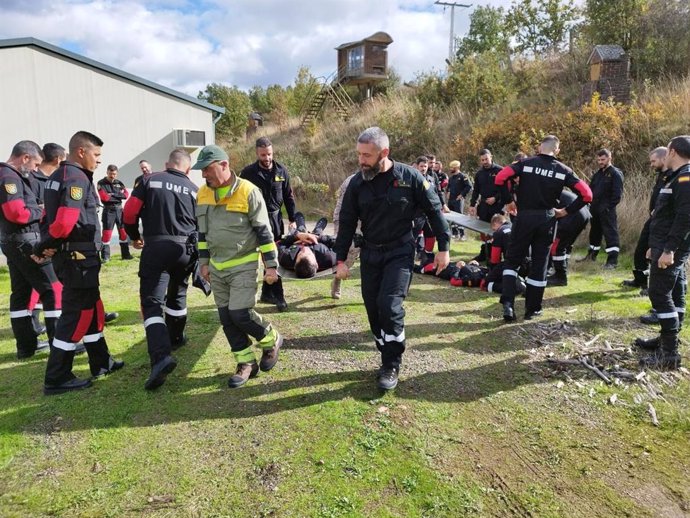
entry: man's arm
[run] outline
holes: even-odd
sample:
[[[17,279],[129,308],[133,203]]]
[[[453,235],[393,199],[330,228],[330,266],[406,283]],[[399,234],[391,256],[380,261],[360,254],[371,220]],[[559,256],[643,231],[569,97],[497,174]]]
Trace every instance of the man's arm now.
[[[289,176],[287,170],[284,171],[283,194],[283,201],[285,205],[287,215],[290,223],[294,223],[295,221],[296,204],[295,202],[294,193],[291,187]]]
[[[675,217],[671,228],[667,236],[664,246],[664,253],[670,252],[674,254],[681,244],[686,242],[690,233],[690,170],[678,176],[676,183],[673,188],[674,205],[676,209]]]
[[[274,269],[278,267],[277,256],[277,249],[271,229],[269,218],[264,199],[259,189],[254,187],[251,192],[248,199],[249,207],[248,217],[253,230],[257,237],[258,242],[263,261],[267,269]]]
[[[347,258],[357,225],[359,217],[356,200],[358,179],[356,176],[348,185],[343,200],[339,214],[339,227],[334,248],[336,252],[337,262],[344,262]]]
[[[611,193],[610,208],[614,208],[620,203],[623,193],[623,175],[618,169],[614,169],[612,176]]]
[[[81,174],[66,178],[61,187],[60,196],[58,207],[54,221],[49,225],[47,236],[43,236],[42,240],[34,246],[34,252],[36,256],[42,257],[44,250],[58,248],[66,239],[72,231],[77,223],[88,192],[91,187],[91,183],[85,175]]]
[[[30,207],[27,206],[24,200],[24,190],[25,186],[21,179],[3,176],[0,179],[0,207],[5,218],[9,222],[21,225],[25,225],[30,223],[39,221],[42,214],[42,209],[37,205]]]
[[[140,182],[133,191],[132,195],[126,203],[123,212],[123,221],[127,234],[133,241],[137,241],[141,240],[139,229],[139,217],[145,203],[146,195],[146,182]]]

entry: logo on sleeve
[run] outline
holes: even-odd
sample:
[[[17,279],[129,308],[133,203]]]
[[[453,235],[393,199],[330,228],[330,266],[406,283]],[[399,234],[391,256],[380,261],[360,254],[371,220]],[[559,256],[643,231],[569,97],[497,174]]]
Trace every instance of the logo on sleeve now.
[[[430,188],[430,185],[428,181],[424,180],[423,183],[424,189],[427,190]]]
[[[82,199],[83,195],[83,188],[79,187],[71,187],[70,190],[70,196],[72,199],[77,201]]]
[[[6,192],[11,195],[17,193],[17,185],[12,183],[8,183],[4,185],[5,187]]]
[[[678,183],[680,183],[690,181],[690,176],[686,175],[682,176],[681,175],[678,179]]]

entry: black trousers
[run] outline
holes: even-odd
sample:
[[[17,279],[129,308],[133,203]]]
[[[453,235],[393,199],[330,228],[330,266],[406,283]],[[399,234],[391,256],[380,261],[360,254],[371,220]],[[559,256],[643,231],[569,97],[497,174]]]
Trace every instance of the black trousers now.
[[[586,226],[588,221],[583,219],[577,219],[571,221],[564,225],[559,221],[558,224],[555,238],[551,248],[551,257],[556,271],[563,273],[567,272],[568,260],[572,252],[573,245]]]
[[[140,286],[140,298],[151,366],[171,353],[172,346],[182,344],[187,317],[187,306],[186,301],[189,277],[193,269],[196,256],[193,245],[163,240],[144,244],[139,268]]]
[[[37,240],[37,234],[32,234],[33,237],[25,236],[12,236],[0,244],[3,253],[6,257],[10,276],[11,291],[10,298],[10,320],[19,356],[28,356],[35,352],[37,345],[37,337],[33,326],[31,313],[28,309],[32,289],[36,291],[43,303],[47,332],[50,340],[54,337],[55,325],[59,312],[56,308],[56,299],[51,280],[54,275],[52,263],[48,261],[40,265],[35,262],[30,256],[34,245]]]
[[[101,218],[103,231],[112,231],[116,226],[121,236],[125,233],[123,222],[123,209],[121,205],[116,205],[112,206],[108,206],[104,207]],[[112,235],[112,232],[108,233]],[[122,238],[119,238],[122,242]]]
[[[56,273],[63,285],[62,300],[63,309],[56,326],[55,335],[46,367],[45,384],[61,384],[73,378],[72,369],[74,353],[77,342],[83,341],[89,360],[89,364],[92,375],[98,374],[101,368],[109,369],[110,355],[103,332],[105,315],[99,287],[100,258],[96,250],[78,252],[85,258],[76,260],[76,253],[60,252],[54,256],[53,262]]]
[[[362,248],[360,257],[361,269],[361,290],[371,330],[378,349],[381,353],[382,365],[399,369],[405,349],[404,312],[403,303],[411,284],[415,250],[413,240],[389,250],[381,250],[371,247]]]
[[[649,266],[649,261],[646,257],[646,253],[649,248],[649,237],[651,218],[649,218],[645,223],[640,233],[634,253],[634,270],[645,271]]]
[[[531,263],[530,272],[526,280],[526,312],[538,311],[542,309],[543,294],[547,283],[546,280],[549,252],[557,226],[553,211],[519,211],[512,229],[511,242],[506,253],[505,266],[503,272],[503,281],[501,303],[507,302],[514,303],[516,292],[516,281],[519,269],[531,250]]]
[[[592,217],[590,223],[590,228],[589,239],[590,249],[594,251],[599,251],[601,247],[602,238],[605,240],[606,246],[605,250],[607,254],[618,254],[620,251],[620,242],[618,228],[616,208],[598,208],[591,211]]]
[[[662,334],[678,334],[681,322],[685,315],[687,281],[685,271],[685,267],[690,251],[686,250],[678,250],[674,255],[674,264],[664,269],[658,268],[658,260],[663,250],[652,249],[649,283],[649,297],[658,316]]]

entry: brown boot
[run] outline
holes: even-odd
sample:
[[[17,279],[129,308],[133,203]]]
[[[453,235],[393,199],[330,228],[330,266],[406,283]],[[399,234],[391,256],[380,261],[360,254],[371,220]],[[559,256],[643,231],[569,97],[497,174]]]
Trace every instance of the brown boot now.
[[[279,351],[283,343],[283,338],[281,334],[275,331],[276,336],[275,341],[273,347],[265,349],[263,351],[259,366],[262,372],[266,372],[270,371],[274,367],[278,360],[279,355]]]
[[[249,379],[257,376],[259,371],[259,367],[256,361],[253,361],[249,363],[238,363],[235,374],[229,379],[228,384],[229,388],[236,388],[245,384]]]

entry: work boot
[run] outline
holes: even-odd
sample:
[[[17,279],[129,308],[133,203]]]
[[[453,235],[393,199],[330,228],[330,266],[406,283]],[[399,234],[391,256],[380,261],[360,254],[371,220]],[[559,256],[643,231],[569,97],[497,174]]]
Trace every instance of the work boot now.
[[[567,276],[559,273],[560,272],[556,272],[552,275],[547,277],[547,287],[564,286],[568,286]]]
[[[296,230],[300,232],[305,232],[307,231],[305,218],[303,213],[299,212],[295,213],[295,218]]]
[[[597,256],[599,252],[598,250],[594,250],[590,248],[585,256],[581,258],[576,260],[576,262],[584,262],[589,260],[594,261],[596,261]]]
[[[617,251],[613,251],[609,253],[608,253],[606,262],[604,266],[604,269],[610,270],[612,269],[616,269],[618,266],[618,258],[619,254]]]
[[[110,249],[110,245],[108,244],[103,244],[101,251],[101,257],[102,263],[107,263],[110,259],[111,252]]]
[[[260,298],[260,302],[270,304],[276,304],[276,299],[273,290],[273,286],[268,284],[267,282],[263,281],[262,286]]]
[[[331,297],[334,299],[340,299],[341,297],[341,279],[336,278],[334,277],[331,284]]]
[[[104,315],[104,323],[108,323],[113,321],[119,317],[119,313],[115,312],[106,312]]]
[[[633,276],[633,280],[624,280],[621,285],[624,287],[635,288],[646,288],[648,284],[646,275],[642,270],[632,269]]]
[[[279,277],[277,281],[271,286],[273,294],[275,298],[275,305],[279,312],[283,312],[288,309],[288,305],[284,297],[284,292],[283,288],[282,279]]]
[[[529,310],[531,311],[526,311],[524,318],[524,320],[531,320],[534,318],[542,315],[542,310]]]
[[[648,325],[654,325],[659,324],[659,320],[657,312],[652,308],[648,314],[640,316],[639,319],[641,323]]]
[[[274,345],[269,348],[264,348],[259,365],[260,370],[264,372],[268,372],[274,367],[278,360],[280,348],[283,346],[283,337],[277,331],[271,330],[270,333],[274,334],[273,341],[274,339]]]
[[[513,303],[509,302],[504,302],[503,305],[503,317],[505,322],[513,322],[517,319],[516,318],[514,310]]]
[[[678,351],[678,335],[674,333],[672,334],[661,334],[660,339],[661,347],[656,350],[653,354],[640,360],[640,367],[658,370],[677,370],[681,365],[681,357]]]
[[[90,387],[92,384],[91,380],[74,377],[66,382],[58,384],[44,384],[44,388],[43,391],[44,395],[55,395],[77,390],[81,390]]]
[[[119,360],[115,360],[111,355],[108,360],[108,367],[102,367],[95,373],[92,372],[93,379],[101,378],[123,368],[125,364],[124,361]]]
[[[130,252],[128,243],[120,243],[121,253],[121,259],[124,260],[130,260],[134,259]]]
[[[235,374],[229,379],[228,384],[229,388],[236,388],[245,384],[249,379],[257,376],[259,371],[259,367],[256,361],[253,361],[248,363],[238,363]]]
[[[144,386],[145,390],[153,390],[161,386],[165,382],[167,375],[174,371],[177,366],[177,361],[174,357],[167,355],[153,365],[150,375]]]
[[[382,366],[379,370],[377,380],[378,387],[384,390],[391,390],[395,388],[398,383],[399,369],[394,367],[390,367]]]
[[[651,351],[655,351],[659,348],[661,344],[659,335],[655,337],[646,339],[644,338],[639,338],[639,337],[634,340],[634,346],[640,349]]]
[[[323,232],[327,226],[328,222],[327,218],[323,217],[317,221],[317,222],[312,232],[313,233],[320,236]]]
[[[643,297],[647,297],[649,296],[649,292],[647,287],[645,287],[640,289],[639,296]]]

